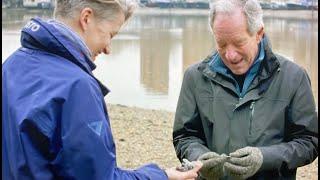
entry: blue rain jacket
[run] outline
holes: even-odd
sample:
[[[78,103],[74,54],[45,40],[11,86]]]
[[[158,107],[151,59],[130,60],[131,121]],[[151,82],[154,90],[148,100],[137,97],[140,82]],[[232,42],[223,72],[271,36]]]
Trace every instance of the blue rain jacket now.
[[[95,65],[51,24],[38,18],[34,18],[22,30],[21,41],[22,47],[16,51],[3,63],[2,72],[2,179],[77,179],[81,180],[144,179],[150,179],[155,180],[168,179],[164,171],[154,164],[148,164],[135,170],[124,170],[117,167],[115,147],[106,106],[103,97],[108,93],[108,89],[101,84],[93,75],[91,71],[95,68]]]

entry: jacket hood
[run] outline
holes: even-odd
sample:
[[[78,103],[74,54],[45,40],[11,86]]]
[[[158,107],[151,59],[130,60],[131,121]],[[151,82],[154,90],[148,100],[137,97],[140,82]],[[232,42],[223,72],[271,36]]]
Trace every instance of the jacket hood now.
[[[85,53],[78,48],[79,47],[75,45],[70,41],[61,33],[49,22],[44,21],[39,18],[33,18],[23,27],[21,34],[21,39],[20,39],[22,47],[33,49],[43,50],[60,56],[65,58],[71,61],[81,67],[82,69],[91,74],[91,71],[95,69],[96,66],[94,64],[85,54]]]

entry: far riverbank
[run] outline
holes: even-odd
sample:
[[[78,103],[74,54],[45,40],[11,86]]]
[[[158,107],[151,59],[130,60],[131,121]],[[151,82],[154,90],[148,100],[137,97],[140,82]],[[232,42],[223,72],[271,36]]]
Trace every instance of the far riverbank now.
[[[203,16],[207,16],[210,10],[206,9],[190,9],[168,8],[154,8],[142,7],[138,7],[135,12],[134,15],[182,15]],[[318,11],[316,10],[272,10],[266,9],[268,10],[263,10],[264,17],[267,18],[278,18],[295,19],[316,20],[318,19]],[[42,11],[47,13],[51,11],[52,13],[52,10],[35,9],[15,8],[3,8],[3,13],[5,13],[9,11],[13,11],[17,12],[21,11],[23,12],[27,12],[31,14],[33,13],[37,13]]]
[[[169,8],[165,9],[157,8],[149,8],[143,7],[145,8],[138,8],[135,13],[135,15],[192,15],[207,16],[209,12],[209,10],[205,9],[185,9]],[[267,18],[285,18],[296,19],[300,19],[313,20],[311,19],[317,20],[318,18],[318,11],[313,10],[263,10],[264,17]]]

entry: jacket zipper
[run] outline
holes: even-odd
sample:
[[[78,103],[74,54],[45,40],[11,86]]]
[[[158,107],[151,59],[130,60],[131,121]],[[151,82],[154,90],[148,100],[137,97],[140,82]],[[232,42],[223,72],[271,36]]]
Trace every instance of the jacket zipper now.
[[[254,112],[254,106],[255,102],[253,100],[250,106],[251,114],[250,114],[249,129],[249,135],[251,135],[252,129],[252,124]]]

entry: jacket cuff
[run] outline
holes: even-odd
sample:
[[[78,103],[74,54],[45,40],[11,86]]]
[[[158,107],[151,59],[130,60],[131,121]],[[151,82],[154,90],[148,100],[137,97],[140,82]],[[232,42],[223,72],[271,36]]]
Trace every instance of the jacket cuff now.
[[[197,161],[200,156],[208,152],[211,152],[208,148],[202,145],[198,145],[198,148],[195,148],[189,149],[188,148],[187,153],[189,155],[185,156],[189,161]]]
[[[277,164],[279,163],[279,159],[278,159],[276,154],[275,153],[274,149],[271,147],[259,147],[263,156],[263,162],[259,170],[260,171],[270,170],[273,169],[277,169],[278,165]]]
[[[169,177],[166,171],[164,170],[166,169],[161,169],[164,173],[167,178],[167,180],[169,180]]]
[[[155,179],[168,180],[168,176],[164,170],[160,168],[157,164],[151,163],[149,163],[142,166],[135,170],[139,174],[143,174],[146,179]],[[140,179],[139,177],[138,179]]]

